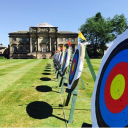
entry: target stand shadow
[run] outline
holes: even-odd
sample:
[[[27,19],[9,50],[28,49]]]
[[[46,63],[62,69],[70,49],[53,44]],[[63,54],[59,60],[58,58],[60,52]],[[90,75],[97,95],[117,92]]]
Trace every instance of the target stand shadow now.
[[[31,117],[35,119],[45,119],[49,117],[54,117],[65,122],[66,122],[66,120],[57,116],[52,114],[53,112],[53,110],[52,106],[45,102],[41,101],[34,101],[36,102],[31,102],[31,103],[27,105],[26,110],[27,114]]]
[[[60,92],[54,91],[52,89],[52,88],[46,85],[40,85],[36,87],[36,90],[40,92],[53,92],[59,93]]]
[[[51,81],[51,78],[47,77],[43,77],[39,79],[42,81]]]
[[[41,73],[44,75],[51,75],[51,73]]]
[[[43,71],[50,72],[51,72],[51,70],[47,70],[49,69]]]

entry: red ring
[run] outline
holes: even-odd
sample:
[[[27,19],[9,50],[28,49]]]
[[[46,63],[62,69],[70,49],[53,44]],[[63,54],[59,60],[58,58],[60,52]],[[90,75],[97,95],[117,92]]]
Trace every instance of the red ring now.
[[[104,96],[106,105],[108,109],[109,110],[113,113],[118,113],[122,111],[127,105],[128,103],[127,99],[128,93],[128,81],[127,76],[128,78],[128,73],[127,69],[128,67],[128,63],[124,62],[120,62],[122,63],[117,64],[111,71],[108,77],[105,85],[105,89]],[[124,76],[125,80],[125,88],[124,92],[120,98],[116,100],[115,100],[111,97],[110,90],[111,85],[112,81],[115,77],[115,76],[119,74],[122,74]]]

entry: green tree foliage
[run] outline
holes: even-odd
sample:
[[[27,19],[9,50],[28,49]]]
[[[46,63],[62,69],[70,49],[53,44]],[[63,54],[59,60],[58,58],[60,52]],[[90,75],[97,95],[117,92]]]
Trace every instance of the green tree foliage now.
[[[120,34],[126,30],[127,26],[127,21],[124,15],[115,15],[112,19],[108,18],[106,19],[103,17],[102,16],[100,12],[99,11],[96,15],[90,18],[86,19],[85,23],[82,26],[81,24],[80,30],[83,34],[87,40],[89,43],[90,41],[90,45],[87,46],[87,50],[90,57],[102,57],[104,54],[104,52],[107,48],[106,44],[110,42],[116,38],[116,36]]]

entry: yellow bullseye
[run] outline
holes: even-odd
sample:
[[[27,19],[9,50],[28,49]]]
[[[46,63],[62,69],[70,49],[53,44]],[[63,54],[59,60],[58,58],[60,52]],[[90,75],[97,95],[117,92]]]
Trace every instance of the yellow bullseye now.
[[[74,64],[73,62],[72,70],[73,72],[74,68],[75,62]]]
[[[117,74],[119,75],[116,75],[111,84],[110,91],[110,93],[113,99],[115,100],[119,99],[122,95],[124,91],[125,87],[125,80],[123,75],[121,74]]]

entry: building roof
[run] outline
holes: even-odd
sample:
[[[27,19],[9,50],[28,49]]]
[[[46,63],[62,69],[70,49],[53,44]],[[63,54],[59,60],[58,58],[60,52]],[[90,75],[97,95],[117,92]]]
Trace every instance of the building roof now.
[[[30,32],[28,31],[16,31],[14,32],[10,32],[13,33],[22,33],[25,34]]]
[[[41,23],[35,26],[38,27],[55,27],[51,25],[52,24],[46,23]]]
[[[58,33],[63,34],[77,34],[79,33],[68,31],[58,31]]]

